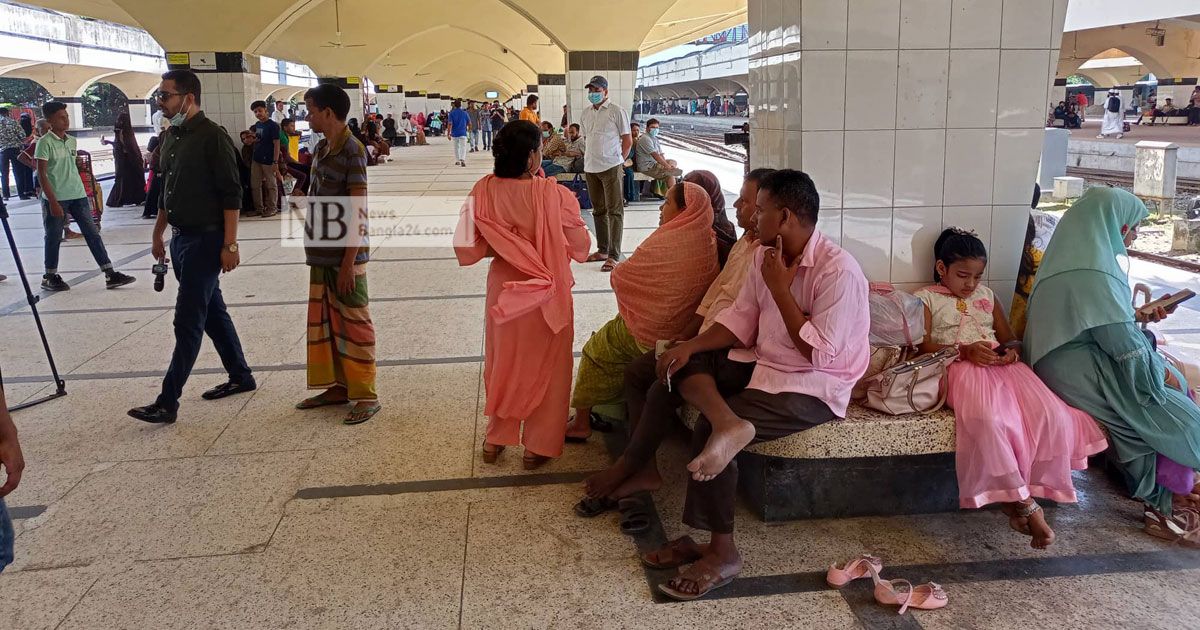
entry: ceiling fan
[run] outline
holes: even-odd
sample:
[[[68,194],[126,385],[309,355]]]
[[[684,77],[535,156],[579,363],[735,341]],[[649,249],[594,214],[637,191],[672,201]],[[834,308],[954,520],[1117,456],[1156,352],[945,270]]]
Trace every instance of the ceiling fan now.
[[[340,15],[339,0],[334,0],[335,16],[336,41],[331,41],[321,47],[342,49],[347,48],[362,47],[367,44],[344,44],[342,41],[342,33],[340,27]]]

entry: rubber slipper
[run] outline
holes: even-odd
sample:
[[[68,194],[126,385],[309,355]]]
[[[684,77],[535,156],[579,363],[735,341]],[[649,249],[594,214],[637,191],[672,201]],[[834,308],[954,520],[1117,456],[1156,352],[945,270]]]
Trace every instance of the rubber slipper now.
[[[595,498],[591,497],[583,497],[574,507],[574,511],[577,516],[584,518],[593,518],[609,511],[618,509],[618,502],[610,498],[606,497]]]
[[[299,410],[306,410],[329,406],[346,404],[350,401],[346,399],[337,400],[325,398],[321,394],[301,401],[294,406]]]
[[[352,409],[343,420],[343,424],[348,425],[356,425],[364,423],[369,420],[381,410],[382,406],[379,402],[369,407],[359,410]]]
[[[622,515],[619,524],[621,532],[626,535],[635,536],[646,532],[650,527],[650,517],[648,508],[644,499],[636,496],[623,498],[618,501],[618,509]]]

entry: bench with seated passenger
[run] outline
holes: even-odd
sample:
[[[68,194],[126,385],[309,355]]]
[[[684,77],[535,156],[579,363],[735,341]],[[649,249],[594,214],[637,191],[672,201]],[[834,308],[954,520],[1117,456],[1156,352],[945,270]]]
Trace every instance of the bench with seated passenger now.
[[[582,176],[584,173],[563,172],[555,175],[555,178],[559,181],[573,181],[578,176]],[[645,174],[640,172],[635,172],[634,177],[635,181],[652,181],[654,179]]]
[[[958,489],[955,471],[955,422],[953,412],[947,408],[925,415],[892,416],[852,403],[844,420],[836,420],[780,439],[751,445],[738,455],[740,489],[751,507],[766,522],[798,519],[940,512],[958,510]],[[692,428],[700,415],[696,409],[686,404],[680,412],[685,425]]]

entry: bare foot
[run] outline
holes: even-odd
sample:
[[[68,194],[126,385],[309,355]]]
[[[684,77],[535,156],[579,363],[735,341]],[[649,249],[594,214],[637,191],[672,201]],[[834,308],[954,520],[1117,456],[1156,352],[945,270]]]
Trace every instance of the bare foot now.
[[[692,473],[692,478],[697,481],[708,481],[719,475],[739,452],[752,441],[755,435],[755,428],[750,422],[739,419],[737,425],[732,429],[721,431],[714,431],[710,436],[702,452],[687,465],[687,469]]]
[[[1028,517],[1030,534],[1032,538],[1031,543],[1031,547],[1038,549],[1046,549],[1054,542],[1056,535],[1050,527],[1045,519],[1045,515],[1044,510],[1037,510]]]
[[[606,469],[588,477],[584,482],[585,493],[588,497],[595,498],[609,497],[633,472],[628,470],[625,458],[621,456],[611,466]]]
[[[628,497],[639,492],[652,492],[658,490],[662,485],[662,478],[655,461],[651,461],[640,470],[631,475],[621,483],[611,494],[611,498],[618,499]]]
[[[1018,512],[1019,503],[1004,503],[1001,507],[1002,511],[1009,519],[1010,526],[1013,530],[1025,535],[1031,535],[1029,525],[1029,518],[1020,516]]]

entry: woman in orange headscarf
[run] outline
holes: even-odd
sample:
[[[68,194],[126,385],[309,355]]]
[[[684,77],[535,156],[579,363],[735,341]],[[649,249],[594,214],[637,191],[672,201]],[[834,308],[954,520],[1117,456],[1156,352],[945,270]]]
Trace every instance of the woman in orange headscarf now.
[[[680,338],[708,288],[719,272],[710,196],[700,185],[682,181],[669,190],[660,215],[660,225],[635,251],[628,260],[614,269],[610,280],[618,302],[618,314],[591,337],[583,349],[571,405],[577,411],[568,431],[568,441],[582,441],[589,432],[588,425],[592,407],[620,402],[622,398],[625,366],[652,349],[658,340],[674,340]]]
[[[463,210],[455,237],[455,251],[461,266],[471,265],[486,257],[492,257],[487,284],[484,377],[488,426],[483,449],[483,461],[493,464],[505,446],[524,444],[524,468],[533,469],[562,454],[571,381],[574,317],[571,291],[574,284],[570,261],[585,261],[591,242],[574,195],[554,180],[534,176],[541,166],[541,136],[537,126],[526,121],[506,124],[493,141],[494,173],[476,183]]]

